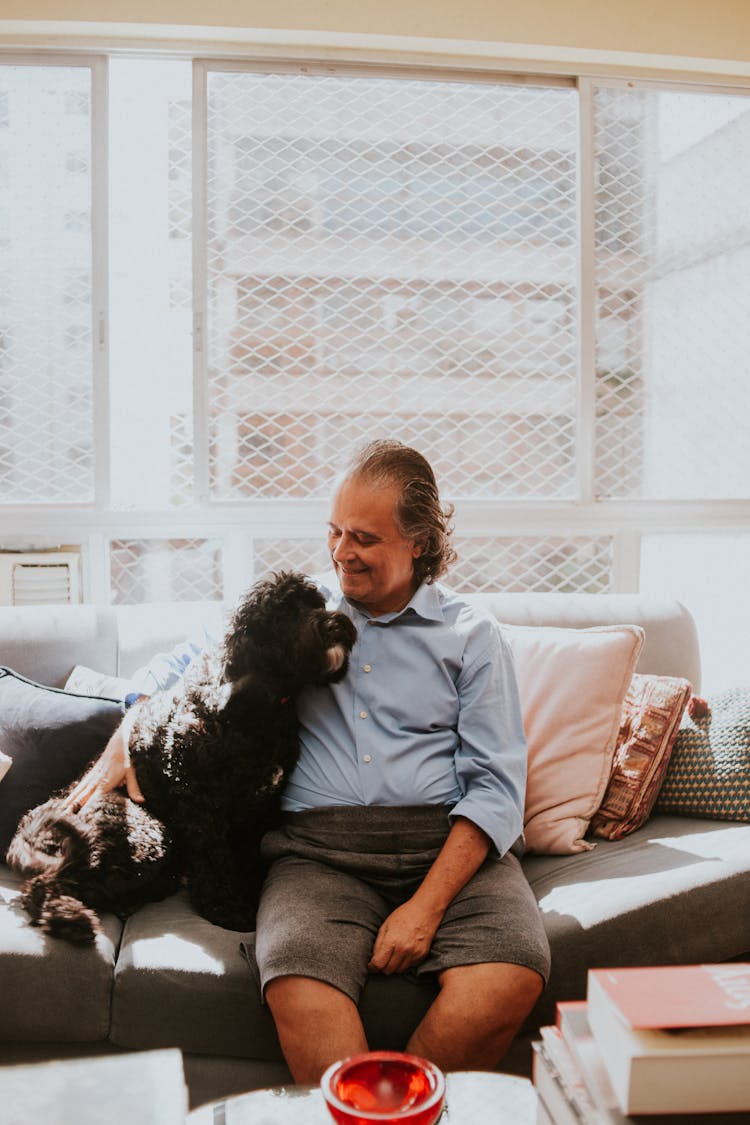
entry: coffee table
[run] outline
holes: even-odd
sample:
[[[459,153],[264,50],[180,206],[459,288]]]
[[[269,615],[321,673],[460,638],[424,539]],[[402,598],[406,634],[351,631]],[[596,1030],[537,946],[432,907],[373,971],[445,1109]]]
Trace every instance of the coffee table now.
[[[446,1108],[439,1125],[476,1125],[485,1120],[496,1125],[535,1125],[537,1112],[537,1096],[529,1080],[509,1075],[468,1071],[447,1074],[446,1087]],[[321,1091],[315,1086],[282,1086],[252,1092],[199,1108],[188,1114],[187,1125],[332,1125]]]

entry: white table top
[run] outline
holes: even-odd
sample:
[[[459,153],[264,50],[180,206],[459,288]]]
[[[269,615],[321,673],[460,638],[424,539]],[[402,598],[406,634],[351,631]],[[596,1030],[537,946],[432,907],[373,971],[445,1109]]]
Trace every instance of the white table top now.
[[[509,1075],[481,1072],[456,1072],[447,1075],[446,1108],[439,1125],[474,1125],[482,1120],[492,1121],[493,1125],[535,1125],[537,1109],[537,1099],[533,1086],[528,1080]],[[187,1116],[187,1125],[333,1125],[318,1087],[288,1086],[255,1091],[196,1109]]]

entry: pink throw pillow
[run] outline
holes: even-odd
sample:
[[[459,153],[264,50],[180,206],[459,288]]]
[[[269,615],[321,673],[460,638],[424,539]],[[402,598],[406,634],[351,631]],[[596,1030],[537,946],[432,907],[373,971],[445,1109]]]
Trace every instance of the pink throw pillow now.
[[[524,726],[528,744],[528,774],[524,828],[527,850],[539,853],[566,854],[589,850],[593,845],[584,839],[591,819],[599,807],[608,784],[624,699],[644,640],[643,628],[627,624],[584,629],[503,625],[514,653]]]

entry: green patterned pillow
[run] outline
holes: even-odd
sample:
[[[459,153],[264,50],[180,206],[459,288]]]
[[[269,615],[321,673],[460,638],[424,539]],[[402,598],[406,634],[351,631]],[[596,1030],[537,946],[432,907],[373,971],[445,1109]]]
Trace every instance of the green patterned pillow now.
[[[707,714],[685,717],[674,745],[666,776],[656,806],[658,812],[703,817],[712,819],[750,821],[750,688],[735,688],[708,699]]]

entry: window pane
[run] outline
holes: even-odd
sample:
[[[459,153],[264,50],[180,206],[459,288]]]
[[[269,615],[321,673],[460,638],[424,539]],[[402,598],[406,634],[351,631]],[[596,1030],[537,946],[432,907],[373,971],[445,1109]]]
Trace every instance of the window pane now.
[[[599,496],[639,496],[663,498],[744,497],[750,496],[750,442],[738,419],[746,416],[748,361],[750,350],[750,214],[747,185],[750,178],[750,97],[619,89],[601,89],[596,93],[597,243],[598,324],[597,329],[597,489]]]
[[[572,89],[387,79],[217,72],[209,75],[208,279],[209,283],[208,375],[211,416],[211,487],[214,498],[325,494],[332,463],[366,438],[389,435],[415,443],[430,457],[452,496],[552,497],[573,495],[576,339],[576,95]]]
[[[192,70],[190,61],[121,58],[110,60],[110,264],[111,490],[113,507],[164,508],[193,502],[191,226]]]
[[[141,539],[137,540],[113,540],[110,546],[112,602],[120,604],[165,601],[222,600],[223,592],[222,563],[222,546],[215,540]]]
[[[331,562],[325,539],[325,530],[322,526],[320,536],[316,538],[295,539],[289,538],[255,539],[253,543],[253,559],[254,575],[257,580],[274,571],[289,570],[298,570],[305,574],[321,576],[331,571]]]
[[[92,310],[91,289],[91,71],[85,67],[0,66],[0,421],[0,502],[8,503],[90,502],[93,498]]]
[[[673,597],[683,602],[696,618],[700,639],[702,662],[702,692],[719,691],[731,686],[746,686],[750,681],[750,662],[747,639],[750,634],[750,600],[747,595],[748,575],[750,571],[750,535],[718,534],[656,535],[645,536],[642,544],[641,589],[644,594]]]
[[[610,588],[612,543],[609,539],[588,540],[584,538],[528,537],[508,538],[474,537],[456,540],[459,559],[447,576],[447,582],[455,589],[467,592],[491,591],[518,592],[530,591],[547,592],[608,592]]]

